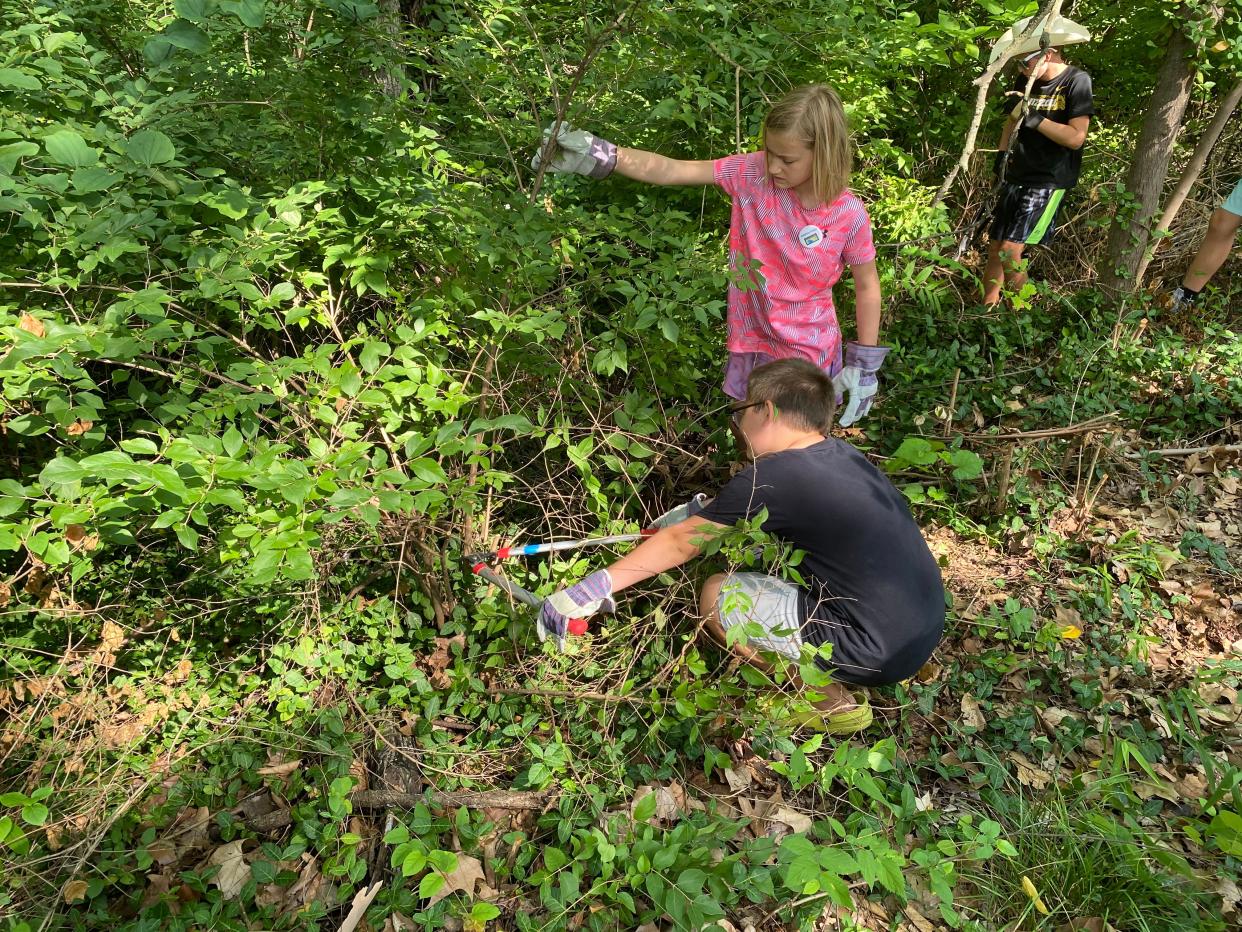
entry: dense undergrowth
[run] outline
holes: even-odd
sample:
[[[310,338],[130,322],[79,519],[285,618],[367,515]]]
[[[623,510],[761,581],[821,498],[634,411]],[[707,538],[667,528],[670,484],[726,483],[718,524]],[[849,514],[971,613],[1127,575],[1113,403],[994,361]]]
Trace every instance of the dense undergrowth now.
[[[987,182],[969,178],[962,202],[932,210],[932,190],[958,148],[978,49],[1022,11],[989,5],[785,4],[760,10],[694,2],[601,9],[584,24],[576,4],[412,4],[400,33],[370,3],[178,0],[168,4],[24,3],[0,12],[0,330],[0,639],[0,916],[8,929],[336,929],[359,891],[381,883],[365,920],[375,929],[767,927],[1215,929],[1237,920],[1241,832],[1238,460],[1218,445],[1241,441],[1242,359],[1236,277],[1225,270],[1197,318],[1168,319],[1146,295],[1116,309],[1082,282],[1128,136],[1121,96],[1089,155],[1079,213],[1033,287],[1000,314],[974,305],[973,265],[950,262],[961,214]],[[526,163],[558,101],[575,121],[629,143],[700,158],[753,145],[766,100],[804,79],[833,80],[848,101],[861,144],[856,182],[875,218],[886,296],[883,401],[850,437],[903,484],[944,568],[952,599],[948,640],[916,680],[877,695],[882,719],[865,739],[833,744],[775,727],[769,683],[697,640],[691,596],[707,565],[655,581],[566,657],[540,649],[526,612],[477,584],[460,556],[477,546],[626,529],[728,476],[734,454],[715,391],[722,360],[726,202],[717,193],[536,177]],[[1144,12],[1078,4],[1117,29],[1117,41],[1082,53],[1093,71],[1122,75],[1145,50]],[[528,587],[547,593],[599,557],[510,566]],[[717,561],[756,559],[742,532]],[[1015,433],[1085,424],[1092,429],[1048,436]],[[1190,459],[1145,451],[1204,446]]]

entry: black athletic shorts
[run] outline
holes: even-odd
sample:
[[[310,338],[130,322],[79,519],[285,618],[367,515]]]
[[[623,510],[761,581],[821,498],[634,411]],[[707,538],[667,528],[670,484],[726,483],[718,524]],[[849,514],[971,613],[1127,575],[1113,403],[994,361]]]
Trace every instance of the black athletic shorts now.
[[[993,242],[1007,241],[1035,245],[1045,244],[1050,241],[1055,231],[1055,219],[1066,189],[1034,188],[1006,183],[1002,188],[989,228],[989,236]]]

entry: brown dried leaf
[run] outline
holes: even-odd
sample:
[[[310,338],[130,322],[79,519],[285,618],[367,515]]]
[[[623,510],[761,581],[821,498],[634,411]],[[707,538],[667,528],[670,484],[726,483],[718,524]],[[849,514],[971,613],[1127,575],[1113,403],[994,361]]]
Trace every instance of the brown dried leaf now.
[[[1216,888],[1222,899],[1222,914],[1227,915],[1237,911],[1239,903],[1242,903],[1242,890],[1235,881],[1227,877],[1221,877]]]
[[[243,840],[237,840],[217,848],[209,858],[208,865],[216,865],[220,868],[210,881],[219,888],[224,899],[232,899],[237,897],[251,875],[251,870],[244,858],[242,850]]]
[[[290,761],[281,761],[277,759],[256,771],[257,774],[263,776],[274,776],[282,779],[288,776],[300,768],[301,763],[299,759],[295,759]]]
[[[1049,708],[1040,709],[1038,713],[1042,721],[1054,732],[1058,730],[1063,722],[1067,719],[1076,720],[1077,716],[1066,710],[1055,707],[1047,707]]]
[[[961,701],[962,721],[964,725],[980,730],[984,729],[986,722],[979,704],[973,697],[967,694],[962,696]]]
[[[774,808],[767,815],[768,820],[782,823],[788,826],[796,833],[802,833],[809,832],[813,826],[813,820],[809,817],[802,813],[782,805]]]
[[[1036,789],[1042,789],[1053,783],[1053,777],[1045,771],[1033,765],[1025,756],[1018,752],[1010,752],[1007,756],[1015,765],[1019,782],[1024,785]]]
[[[169,874],[147,874],[148,885],[139,909],[145,910],[165,900],[167,900],[170,911],[175,915],[179,913],[181,904],[178,899],[169,896],[174,876]]]
[[[65,884],[62,890],[63,901],[67,904],[74,904],[85,900],[88,889],[88,885],[86,881],[78,879],[69,881]]]
[[[481,863],[478,859],[465,855],[457,854],[458,865],[456,870],[445,875],[445,883],[443,887],[429,898],[429,906],[433,905],[454,892],[464,892],[469,896],[473,897],[476,882],[484,880],[484,871]]]
[[[45,336],[46,330],[42,321],[25,312],[21,317],[18,324],[18,328],[29,333],[36,337],[41,338]]]
[[[178,859],[176,847],[169,839],[158,839],[145,847],[151,858],[161,866],[167,866],[176,863]]]
[[[656,810],[653,818],[660,822],[672,822],[684,810],[685,798],[684,790],[679,786],[680,796],[680,804],[677,796],[667,787],[662,786],[642,785],[636,788],[630,807],[630,813],[632,818],[639,803],[654,792],[656,800]]]
[[[94,421],[84,420],[76,420],[66,428],[67,435],[72,437],[81,436],[90,430],[94,425]]]

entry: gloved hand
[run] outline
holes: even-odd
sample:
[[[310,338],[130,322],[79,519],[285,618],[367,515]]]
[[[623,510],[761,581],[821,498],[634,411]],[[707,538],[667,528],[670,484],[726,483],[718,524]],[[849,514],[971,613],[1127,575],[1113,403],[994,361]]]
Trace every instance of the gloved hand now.
[[[1008,150],[1000,150],[995,153],[993,165],[993,174],[998,180],[1002,178],[1005,171],[1009,154]]]
[[[840,394],[848,392],[848,402],[838,422],[840,426],[847,427],[857,422],[869,411],[878,387],[877,375],[891,347],[871,346],[851,342],[846,345],[844,369],[833,378],[834,389]]]
[[[1038,127],[1047,117],[1037,112],[1028,109],[1022,121],[1022,127],[1032,132],[1038,132]]]
[[[547,166],[554,173],[575,173],[595,178],[603,178],[611,174],[616,165],[617,155],[617,145],[582,130],[576,130],[566,122],[561,122],[556,135],[556,145]],[[552,132],[551,125],[544,130],[543,143],[530,162],[537,171],[542,163],[542,155]]]
[[[577,583],[555,593],[546,599],[542,605],[537,619],[537,633],[542,642],[550,635],[556,638],[558,648],[563,651],[567,634],[581,635],[586,631],[585,619],[601,611],[615,612],[615,602],[611,596],[613,585],[611,577],[606,570],[600,570],[586,577]],[[580,625],[571,626],[570,621],[583,620]]]
[[[697,493],[687,502],[677,506],[663,514],[650,524],[651,528],[664,528],[672,526],[700,513],[708,502],[707,496],[703,493]]]

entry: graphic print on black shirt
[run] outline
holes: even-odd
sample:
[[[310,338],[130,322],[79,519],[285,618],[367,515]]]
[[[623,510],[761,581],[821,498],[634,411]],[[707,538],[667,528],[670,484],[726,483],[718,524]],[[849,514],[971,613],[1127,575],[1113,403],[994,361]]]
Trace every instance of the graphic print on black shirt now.
[[[700,516],[719,525],[732,525],[767,509],[763,530],[806,552],[798,568],[812,589],[804,594],[802,638],[811,645],[833,643],[831,667],[839,680],[860,685],[888,684],[915,674],[942,637],[946,601],[940,571],[899,490],[851,445],[831,438],[805,448],[764,455],[728,482]]]
[[[1078,182],[1082,160],[1082,149],[1071,149],[1056,142],[1039,132],[1019,125],[1015,130],[1009,142],[1010,155],[1005,176],[1007,182],[1033,188],[1071,188]],[[1070,65],[1053,80],[1034,82],[1028,106],[1030,113],[1037,113],[1054,122],[1067,126],[1073,118],[1094,115],[1091,77],[1086,73]],[[1026,84],[1026,78],[1018,76],[1002,106],[1007,117],[1019,106]]]

